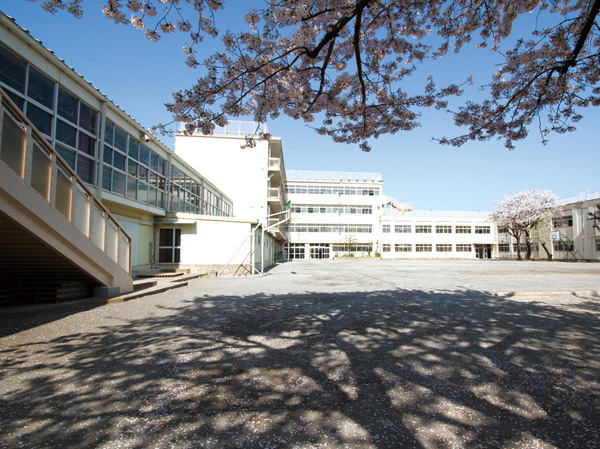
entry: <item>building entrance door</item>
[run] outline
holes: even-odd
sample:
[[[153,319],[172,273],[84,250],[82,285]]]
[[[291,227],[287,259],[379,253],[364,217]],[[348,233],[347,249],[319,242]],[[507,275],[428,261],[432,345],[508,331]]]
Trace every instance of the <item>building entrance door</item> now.
[[[492,249],[491,245],[481,244],[475,244],[475,252],[476,258],[481,259],[491,259],[492,257]]]
[[[329,259],[329,245],[327,244],[311,244],[310,247],[311,255],[310,253],[310,258],[313,259]]]

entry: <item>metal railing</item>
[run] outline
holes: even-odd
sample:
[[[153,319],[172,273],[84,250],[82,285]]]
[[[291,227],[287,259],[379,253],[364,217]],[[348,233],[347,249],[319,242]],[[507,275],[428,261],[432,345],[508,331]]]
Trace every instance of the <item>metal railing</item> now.
[[[400,212],[392,208],[388,209],[385,209],[383,215],[401,217],[454,217],[477,218],[485,218],[489,217],[489,212],[471,211],[446,211],[424,210],[419,210]]]
[[[261,123],[250,121],[243,121],[233,120],[222,127],[216,125],[211,135],[249,136],[255,136],[259,133],[268,133],[268,129],[266,123]],[[186,132],[186,123],[180,122],[178,132]],[[200,130],[195,130],[193,134],[200,134]]]
[[[591,192],[587,191],[580,191],[577,195],[570,197],[559,199],[559,204],[564,206],[568,204],[596,199],[600,199],[600,191]]]
[[[295,170],[287,170],[286,174],[288,182],[295,181],[323,181],[346,182],[383,182],[382,174],[378,173],[344,172],[332,171],[317,171]]]
[[[131,238],[103,204],[94,195],[74,171],[52,147],[11,100],[0,88],[0,161],[27,185],[34,190],[78,230],[113,261],[128,273],[131,273]]]

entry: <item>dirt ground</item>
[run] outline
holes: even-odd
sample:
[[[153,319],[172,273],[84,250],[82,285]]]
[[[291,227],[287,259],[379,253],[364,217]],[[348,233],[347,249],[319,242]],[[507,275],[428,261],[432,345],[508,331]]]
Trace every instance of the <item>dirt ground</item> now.
[[[271,269],[265,277],[198,279],[185,288],[127,302],[99,307],[81,305],[53,311],[0,315],[0,448],[8,448],[427,448],[599,448],[600,440],[600,296],[600,264],[537,263],[492,261],[375,261],[294,261]]]

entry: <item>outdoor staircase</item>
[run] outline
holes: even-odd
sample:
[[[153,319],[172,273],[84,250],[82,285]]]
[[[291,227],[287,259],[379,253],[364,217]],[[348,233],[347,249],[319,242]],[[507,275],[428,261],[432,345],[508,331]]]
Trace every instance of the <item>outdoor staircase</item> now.
[[[0,88],[2,104],[0,110],[0,290],[0,302],[42,301],[73,298],[92,295],[111,296],[133,291],[133,282],[130,274],[131,238],[106,208],[14,104]]]

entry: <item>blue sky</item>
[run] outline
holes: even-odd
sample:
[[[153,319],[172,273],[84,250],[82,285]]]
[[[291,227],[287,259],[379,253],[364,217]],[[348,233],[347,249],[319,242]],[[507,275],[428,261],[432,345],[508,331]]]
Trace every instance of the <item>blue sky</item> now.
[[[569,197],[583,190],[599,191],[600,143],[597,134],[600,117],[599,108],[587,108],[576,132],[564,135],[551,135],[547,145],[542,145],[534,129],[528,139],[518,142],[516,150],[508,151],[500,141],[472,142],[458,148],[441,146],[430,139],[434,137],[461,135],[463,130],[454,126],[449,115],[438,111],[425,111],[418,130],[385,136],[373,141],[371,153],[364,153],[355,145],[339,144],[315,133],[301,122],[284,117],[267,123],[270,134],[282,138],[286,169],[371,172],[383,173],[384,192],[402,202],[412,202],[417,210],[491,210],[504,195],[530,188],[547,189],[562,197]],[[163,105],[171,99],[171,93],[190,86],[201,73],[184,65],[185,58],[182,49],[186,39],[181,35],[164,36],[158,43],[151,42],[131,26],[118,26],[101,15],[98,0],[84,1],[85,14],[82,19],[76,19],[64,12],[54,15],[44,12],[38,3],[21,0],[10,0],[2,2],[1,11],[15,19],[18,23],[145,127],[172,120]],[[472,72],[476,82],[485,83],[484,75],[493,71],[493,58],[488,49],[448,57],[426,65],[422,76],[423,82],[428,69],[438,81],[459,82]],[[240,22],[247,2],[237,1],[234,21],[231,14],[219,15],[217,24],[221,31]],[[214,46],[207,42],[204,46],[207,56]],[[172,138],[162,137],[163,141],[172,147]],[[478,95],[476,88],[467,93]]]

